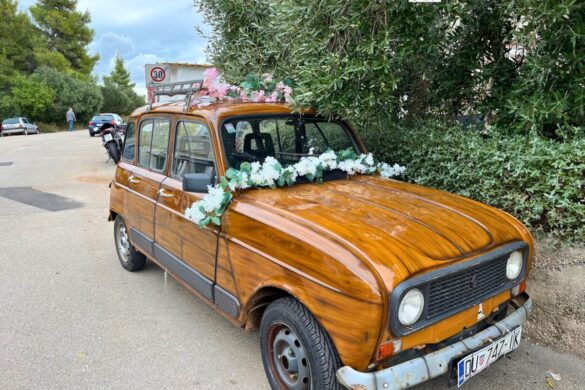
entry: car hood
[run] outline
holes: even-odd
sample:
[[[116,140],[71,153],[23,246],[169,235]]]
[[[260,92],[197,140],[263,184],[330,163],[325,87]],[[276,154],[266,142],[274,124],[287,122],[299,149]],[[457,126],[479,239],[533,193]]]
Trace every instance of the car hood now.
[[[471,257],[512,241],[528,240],[529,235],[520,223],[506,213],[460,196],[407,183],[370,176],[355,176],[347,180],[328,181],[322,184],[305,184],[274,190],[265,189],[245,191],[238,198],[237,202],[254,206],[245,208],[250,217],[254,218],[254,208],[260,208],[300,225],[316,235],[324,236],[345,247],[373,266],[387,283],[393,285],[419,272]],[[311,245],[311,236],[303,238]]]

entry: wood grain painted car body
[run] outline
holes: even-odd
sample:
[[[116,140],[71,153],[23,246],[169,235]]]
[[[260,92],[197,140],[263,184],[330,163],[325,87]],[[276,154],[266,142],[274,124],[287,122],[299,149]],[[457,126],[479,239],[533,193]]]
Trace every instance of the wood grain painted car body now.
[[[262,310],[275,298],[288,294],[300,300],[316,318],[331,338],[344,364],[363,371],[377,361],[380,344],[398,338],[389,327],[390,295],[396,286],[407,279],[459,263],[464,263],[509,243],[521,241],[528,245],[528,269],[532,255],[532,238],[523,225],[506,213],[459,196],[395,180],[387,180],[374,176],[354,176],[346,180],[331,181],[320,184],[303,184],[281,189],[256,189],[239,192],[223,217],[221,228],[211,224],[203,230],[184,217],[184,210],[204,195],[182,192],[182,182],[170,177],[170,157],[163,172],[154,172],[137,166],[133,161],[121,161],[112,184],[110,208],[112,216],[122,215],[129,229],[142,232],[141,239],[131,233],[131,242],[156,263],[162,263],[150,245],[158,245],[181,260],[238,303],[236,312],[228,313],[223,305],[218,304],[219,296],[205,294],[175,274],[178,280],[235,324],[250,330],[258,327]],[[159,104],[149,111],[141,109],[134,112],[129,121],[137,124],[149,117],[163,117],[171,119],[169,157],[173,151],[175,124],[178,120],[195,118],[206,123],[210,129],[219,177],[224,174],[228,166],[221,144],[219,131],[222,121],[228,118],[252,114],[290,113],[291,109],[282,104],[250,103],[223,103],[184,111],[180,104]],[[477,323],[479,310],[474,306],[401,338],[403,350],[440,342]],[[482,301],[483,312],[490,313],[512,297],[509,289]],[[158,196],[161,188],[168,197]]]

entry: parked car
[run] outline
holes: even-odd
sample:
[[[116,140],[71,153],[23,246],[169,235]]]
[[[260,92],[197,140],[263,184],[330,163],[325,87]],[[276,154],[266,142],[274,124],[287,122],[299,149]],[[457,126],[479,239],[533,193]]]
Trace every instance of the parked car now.
[[[367,151],[349,122],[325,119],[310,111],[298,114],[285,104],[231,102],[195,106],[173,103],[135,110],[129,120],[122,157],[111,186],[110,213],[119,261],[126,270],[138,272],[149,258],[230,321],[246,330],[260,329],[261,357],[272,389],[334,389],[341,385],[353,389],[393,389],[410,387],[446,373],[459,386],[517,347],[533,302],[524,290],[534,251],[531,234],[518,220],[499,210],[456,195],[400,181],[362,175],[326,178],[323,183],[296,184],[288,188],[239,190],[221,218],[221,225],[209,224],[203,229],[186,217],[184,211],[207,192],[207,186],[218,182],[228,169],[274,156],[284,167],[311,152],[352,148],[358,153]]]
[[[102,125],[106,124],[106,123],[114,125],[118,129],[123,131],[127,127],[122,117],[117,114],[113,113],[102,113],[92,117],[88,124],[89,136],[93,137],[97,134],[101,133],[102,129]]]
[[[10,135],[15,134],[22,134],[26,135],[33,134],[39,134],[39,130],[37,125],[31,122],[25,117],[16,117],[12,118],[5,119],[0,127],[0,136]]]

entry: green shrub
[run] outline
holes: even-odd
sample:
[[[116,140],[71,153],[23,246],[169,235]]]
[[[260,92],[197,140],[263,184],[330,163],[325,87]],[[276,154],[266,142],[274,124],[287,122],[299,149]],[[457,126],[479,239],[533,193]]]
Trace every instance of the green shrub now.
[[[367,142],[379,158],[391,162],[398,162],[407,166],[407,179],[415,183],[437,188],[465,196],[507,211],[531,227],[534,233],[547,233],[566,241],[585,242],[585,139],[579,138],[564,142],[557,142],[534,135],[528,136],[505,136],[495,133],[488,136],[464,130],[459,127],[446,128],[436,123],[428,123],[413,130],[410,125],[408,131],[396,125],[389,131],[364,130]]]

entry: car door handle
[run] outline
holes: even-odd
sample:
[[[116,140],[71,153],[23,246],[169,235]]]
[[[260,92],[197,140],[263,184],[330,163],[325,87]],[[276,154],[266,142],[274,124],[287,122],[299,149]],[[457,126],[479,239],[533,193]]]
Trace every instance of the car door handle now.
[[[137,184],[141,182],[140,178],[138,178],[132,175],[133,176],[130,176],[128,180],[129,180],[129,182],[133,184]]]
[[[158,194],[162,197],[167,198],[171,198],[175,195],[173,193],[168,191],[164,189],[159,189]]]

